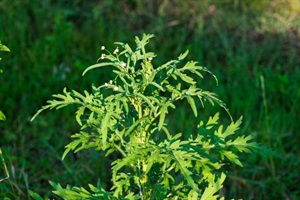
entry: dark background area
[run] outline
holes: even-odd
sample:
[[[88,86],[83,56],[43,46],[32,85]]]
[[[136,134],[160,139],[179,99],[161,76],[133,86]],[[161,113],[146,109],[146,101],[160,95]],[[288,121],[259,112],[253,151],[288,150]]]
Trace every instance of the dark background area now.
[[[29,199],[28,190],[32,190],[42,195],[53,195],[48,180],[60,183],[86,187],[88,183],[95,184],[100,177],[104,187],[110,187],[110,161],[102,153],[88,150],[75,154],[69,154],[65,161],[60,161],[65,146],[71,141],[70,135],[77,132],[80,127],[76,124],[73,107],[44,113],[31,123],[30,118],[54,94],[61,93],[64,87],[78,91],[91,90],[92,82],[96,85],[111,79],[112,75],[109,71],[97,70],[84,76],[80,76],[85,68],[95,63],[100,56],[102,44],[113,52],[113,42],[119,41],[134,44],[134,36],[140,36],[144,33],[152,33],[156,36],[149,45],[149,49],[157,54],[156,65],[162,64],[188,49],[190,53],[188,59],[196,60],[215,74],[220,82],[217,87],[211,75],[201,80],[202,88],[216,92],[227,105],[234,119],[238,119],[241,114],[245,118],[239,134],[252,134],[258,142],[276,151],[283,158],[269,157],[265,159],[258,155],[252,154],[241,155],[244,167],[230,167],[223,191],[226,198],[261,199],[297,199],[300,195],[299,189],[300,179],[299,123],[300,81],[300,4],[298,0],[207,0],[203,1],[191,0],[123,0],[84,1],[80,0],[0,0],[0,38],[3,44],[10,47],[11,53],[1,52],[1,67],[4,71],[0,77],[0,107],[7,117],[6,121],[0,123],[0,144],[11,178],[0,183],[0,198],[8,197],[12,199]],[[198,122],[193,121],[191,115],[183,106],[176,109],[177,114],[169,120],[174,130],[192,131],[187,128]],[[201,117],[205,119],[216,111],[221,112],[223,123],[228,123],[230,119],[221,108],[206,106],[201,112]],[[6,175],[0,161],[0,179]]]

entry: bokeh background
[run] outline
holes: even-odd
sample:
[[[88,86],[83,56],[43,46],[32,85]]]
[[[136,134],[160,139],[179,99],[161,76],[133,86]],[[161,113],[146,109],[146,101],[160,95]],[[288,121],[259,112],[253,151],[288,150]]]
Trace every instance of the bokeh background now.
[[[0,77],[0,107],[7,117],[6,121],[0,123],[0,144],[11,178],[0,183],[0,198],[8,197],[12,199],[29,199],[28,190],[54,198],[48,180],[60,183],[86,187],[89,182],[95,185],[100,177],[104,187],[110,188],[110,158],[105,158],[101,152],[85,151],[75,154],[70,153],[62,163],[61,158],[65,145],[71,141],[70,136],[79,129],[74,117],[74,108],[42,113],[34,122],[30,122],[31,117],[54,94],[61,93],[64,87],[80,91],[91,90],[92,82],[96,85],[111,79],[112,75],[110,71],[96,70],[82,77],[83,70],[96,62],[101,53],[102,44],[112,51],[115,47],[112,42],[118,41],[134,44],[134,36],[140,36],[144,33],[152,33],[156,36],[148,46],[148,50],[154,51],[158,56],[155,60],[156,64],[161,64],[176,57],[188,48],[190,52],[188,59],[196,60],[215,74],[219,81],[218,87],[209,75],[201,82],[202,88],[216,92],[227,105],[234,119],[243,114],[244,122],[239,134],[252,134],[258,142],[276,151],[281,156],[264,158],[260,155],[250,154],[241,155],[244,167],[228,167],[228,177],[221,193],[227,198],[260,199],[300,199],[300,152],[299,148],[300,136],[300,113],[300,2],[296,0],[105,0],[0,0],[0,38],[3,44],[10,47],[11,53],[1,52],[1,68],[5,70]],[[196,124],[191,115],[184,106],[176,110],[177,115],[169,118],[174,130],[184,128],[189,135],[189,127]],[[201,112],[201,117],[205,119],[216,111],[221,112],[223,123],[229,123],[229,118],[220,108],[206,106]],[[6,175],[4,169],[0,161],[0,179]]]

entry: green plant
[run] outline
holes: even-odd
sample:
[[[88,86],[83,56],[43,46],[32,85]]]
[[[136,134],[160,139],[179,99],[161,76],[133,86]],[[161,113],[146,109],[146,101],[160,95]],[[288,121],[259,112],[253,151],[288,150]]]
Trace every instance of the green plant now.
[[[57,94],[33,116],[32,120],[43,111],[47,109],[58,109],[73,104],[77,106],[76,119],[81,128],[79,132],[71,136],[74,140],[66,146],[62,159],[71,151],[78,152],[82,150],[91,148],[106,152],[106,157],[114,153],[116,158],[112,163],[112,189],[103,189],[99,180],[97,186],[89,185],[89,191],[83,188],[68,186],[64,188],[59,184],[49,182],[55,189],[54,193],[65,199],[216,199],[220,196],[216,193],[221,189],[226,176],[224,166],[230,163],[243,166],[238,157],[238,152],[249,152],[262,148],[253,141],[251,136],[237,136],[236,132],[242,122],[242,117],[235,122],[231,122],[227,128],[219,124],[219,113],[215,114],[206,121],[201,121],[195,125],[195,132],[186,140],[182,137],[182,133],[173,133],[168,124],[169,113],[184,99],[188,102],[195,117],[198,117],[198,101],[204,107],[206,101],[213,105],[217,104],[226,110],[231,117],[224,103],[214,93],[200,89],[196,80],[203,77],[201,72],[206,72],[214,76],[210,71],[193,61],[189,61],[182,65],[182,63],[188,54],[188,50],[177,58],[157,67],[153,66],[152,62],[156,55],[152,52],[147,52],[145,47],[153,36],[144,34],[142,39],[135,37],[136,49],[132,49],[128,44],[116,42],[117,47],[112,54],[102,46],[103,53],[99,59],[100,63],[88,67],[83,73],[84,74],[93,69],[110,66],[117,77],[99,86],[92,85],[92,93],[86,91],[82,94],[73,90],[69,93],[65,87],[63,94]],[[31,192],[32,197],[36,199],[42,199],[38,194]]]

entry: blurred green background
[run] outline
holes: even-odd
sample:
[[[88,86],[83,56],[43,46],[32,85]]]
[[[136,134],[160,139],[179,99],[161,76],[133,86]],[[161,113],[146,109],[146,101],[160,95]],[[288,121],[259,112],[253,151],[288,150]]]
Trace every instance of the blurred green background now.
[[[188,59],[197,60],[202,65],[207,67],[218,77],[219,87],[209,75],[201,82],[203,88],[217,93],[221,99],[225,101],[234,119],[244,115],[244,122],[239,134],[251,134],[261,143],[271,148],[281,155],[282,159],[271,157],[264,159],[258,155],[245,154],[241,157],[245,167],[228,167],[228,177],[221,193],[227,198],[260,199],[299,199],[300,193],[300,152],[299,148],[300,136],[299,114],[300,88],[300,2],[296,0],[185,0],[98,0],[0,0],[0,41],[11,49],[11,53],[1,52],[2,60],[0,64],[4,72],[0,77],[0,107],[7,117],[6,121],[0,123],[0,144],[11,178],[0,183],[0,199],[7,197],[14,199],[29,199],[28,190],[53,197],[48,180],[60,183],[86,187],[88,183],[95,184],[100,177],[104,187],[110,187],[110,159],[106,159],[101,152],[85,151],[75,154],[69,154],[64,162],[60,161],[64,146],[70,141],[70,135],[76,132],[79,128],[74,119],[74,108],[70,108],[44,113],[33,122],[29,122],[35,112],[50,99],[52,94],[61,93],[64,87],[81,91],[90,90],[93,82],[96,86],[112,78],[110,71],[96,70],[82,77],[83,70],[90,65],[94,64],[100,55],[102,45],[113,51],[113,42],[120,41],[133,44],[134,36],[140,36],[144,33],[152,33],[156,35],[147,49],[153,51],[159,56],[155,59],[156,64],[161,64],[176,57],[187,49],[191,50]],[[188,133],[193,124],[190,113],[183,107],[176,110],[177,115],[170,122],[174,130],[184,130]],[[204,119],[216,111],[221,111],[224,124],[229,122],[228,116],[219,108],[206,106],[201,112]],[[0,179],[6,175],[0,161]]]

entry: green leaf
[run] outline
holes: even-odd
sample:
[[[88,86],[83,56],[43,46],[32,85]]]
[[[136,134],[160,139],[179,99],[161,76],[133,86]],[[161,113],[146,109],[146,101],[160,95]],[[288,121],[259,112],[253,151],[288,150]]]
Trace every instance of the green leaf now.
[[[242,163],[238,160],[238,156],[231,151],[224,151],[226,150],[220,152],[220,153],[223,158],[224,156],[231,162],[239,166],[243,167]]]
[[[226,137],[235,133],[239,128],[242,123],[242,121],[243,117],[241,116],[235,123],[233,122],[228,126],[226,130],[222,135],[222,137],[226,138]]]
[[[153,109],[155,109],[153,105],[149,99],[147,97],[140,93],[136,93],[135,95],[140,97],[141,98]]]
[[[35,200],[44,200],[40,195],[30,190],[29,191],[29,195]],[[46,198],[45,197],[45,199],[46,199]]]
[[[76,120],[79,125],[82,126],[81,117],[84,113],[86,107],[84,106],[82,106],[78,108],[76,112]]]
[[[198,196],[199,196],[197,192],[193,190],[191,190],[188,194],[188,200],[198,200]]]
[[[212,128],[216,125],[218,124],[219,117],[219,113],[217,113],[212,117],[210,116],[208,121],[206,125],[206,129],[210,130]]]
[[[109,111],[107,114],[106,112],[106,114],[102,120],[101,125],[101,129],[102,143],[103,147],[101,148],[104,150],[106,149],[106,145],[108,133],[108,124],[111,114]]]
[[[239,150],[240,152],[247,151],[247,149],[252,148],[250,147],[254,147],[254,148],[258,145],[255,143],[248,143],[248,142],[253,139],[252,138],[249,134],[248,136],[240,136],[236,138],[233,140],[231,140],[227,141],[226,145],[228,146],[232,146]]]
[[[194,99],[190,96],[186,96],[185,98],[186,98],[188,102],[192,109],[195,116],[196,118],[197,116],[197,107],[196,107]]]
[[[156,87],[162,91],[164,92],[165,90],[163,87],[158,84],[154,82],[151,82],[150,84]]]
[[[220,196],[219,195],[215,195],[215,193],[219,191],[223,186],[223,183],[226,177],[227,176],[223,173],[222,173],[220,178],[215,182],[213,182],[209,183],[208,187],[205,189],[201,197],[201,200],[218,200],[216,199]]]
[[[0,111],[0,120],[5,120],[6,118],[2,111]]]
[[[62,156],[62,160],[64,160],[65,157],[70,151],[75,149],[75,148],[83,141],[79,139],[75,139],[75,140],[71,142],[67,145],[64,147],[66,148]],[[73,135],[70,137],[80,138],[82,135],[82,133],[78,134],[78,133]]]
[[[173,153],[172,153],[179,168],[182,174],[186,180],[189,186],[191,186],[196,192],[200,194],[201,192],[191,176],[192,172],[188,170],[188,168],[186,166],[186,162],[187,161],[183,160],[181,153],[178,151],[173,151]]]
[[[10,52],[10,49],[6,46],[1,44],[1,40],[0,42],[0,51],[5,51]]]
[[[116,161],[112,162],[113,168],[112,166],[113,174],[113,181],[115,182],[117,179],[117,172],[122,168],[127,165],[133,164],[137,162],[138,160],[138,155],[135,153],[133,153],[131,154],[126,157],[122,159],[114,160]]]
[[[186,50],[185,53],[179,55],[178,60],[184,60],[182,59],[186,58],[187,54],[188,56],[189,50]]]
[[[181,79],[187,83],[189,83],[193,85],[197,83],[195,82],[194,79],[187,75],[183,73],[178,72],[174,73],[181,78]]]
[[[168,112],[168,108],[169,106],[173,108],[174,110],[175,106],[175,105],[170,102],[165,102],[167,103],[162,104],[162,106],[160,110],[159,121],[158,126],[158,130],[161,130],[163,126],[165,119],[165,117]]]
[[[137,45],[138,50],[139,49],[143,49],[146,44],[149,43],[149,39],[153,38],[154,36],[154,34],[143,34],[142,40],[140,40],[136,35],[135,40],[135,41]]]
[[[233,120],[228,108],[227,108],[225,103],[219,99],[218,99],[216,94],[208,91],[202,91],[201,93],[201,97],[202,96],[212,104],[210,105],[214,105],[214,101],[215,102],[226,111],[232,122]],[[199,99],[201,99],[200,96]]]
[[[162,130],[161,129],[163,126],[166,114],[168,113],[167,107],[163,106],[160,111],[159,121],[158,126],[158,130]]]
[[[120,98],[121,101],[124,107],[126,113],[130,112],[129,111],[128,104],[127,103],[127,99],[125,98]]]
[[[111,66],[117,66],[113,63],[109,62],[103,62],[105,63],[100,63],[92,65],[87,68],[86,68],[82,74],[83,75],[84,75],[89,71],[93,69],[101,67],[113,65]]]
[[[54,108],[59,109],[63,107],[67,106],[71,104],[79,104],[83,105],[83,103],[78,99],[74,99],[71,95],[69,91],[68,93],[65,87],[63,91],[64,95],[60,94],[56,94],[52,95],[52,96],[57,99],[49,100],[47,101],[48,105],[43,106],[40,110],[38,110],[36,114],[32,117],[31,121],[32,121],[42,112],[47,109],[52,109]]]
[[[166,138],[170,140],[172,137],[169,131],[166,127],[162,127],[162,129],[166,135],[168,137]]]
[[[144,117],[140,118],[133,123],[127,130],[124,135],[126,136],[130,134],[141,122],[147,118],[149,117],[147,116],[142,116]]]

